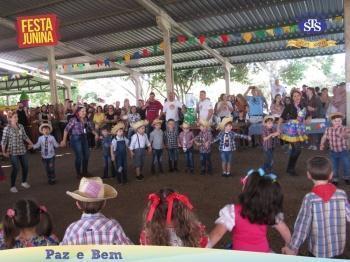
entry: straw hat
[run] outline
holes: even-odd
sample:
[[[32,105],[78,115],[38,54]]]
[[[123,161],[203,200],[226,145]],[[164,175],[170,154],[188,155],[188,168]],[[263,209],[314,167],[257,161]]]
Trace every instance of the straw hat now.
[[[73,198],[73,199],[84,202],[96,202],[103,201],[109,199],[116,198],[118,193],[117,192],[113,187],[107,184],[103,184],[102,178],[98,177],[94,177],[88,178],[84,177],[80,180],[79,189],[72,192],[68,191],[65,193]]]
[[[184,128],[182,129],[186,128],[190,128],[190,126],[187,122],[183,122],[183,125],[182,123],[181,128]]]
[[[154,126],[158,124],[162,125],[163,121],[159,119],[155,119],[152,123],[152,126]]]
[[[270,115],[268,115],[264,117],[263,122],[264,123],[268,122],[267,121],[267,120],[271,120],[274,121],[275,120],[274,116]]]
[[[141,127],[144,126],[148,125],[148,121],[146,120],[141,120],[132,125],[132,127],[135,131],[136,130]]]
[[[232,123],[233,122],[233,118],[231,117],[225,117],[225,119],[224,117],[220,123],[219,122],[218,129],[223,130],[224,130],[225,126],[229,123]]]
[[[113,127],[111,131],[112,134],[116,134],[119,129],[123,129],[124,131],[125,127],[125,126],[123,122],[119,122],[114,126]]]
[[[339,117],[343,119],[344,118],[344,114],[340,112],[333,112],[335,113],[331,113],[329,117],[331,120],[336,119],[334,118],[339,118]]]
[[[199,120],[198,124],[200,125],[198,126],[202,126],[208,128],[210,127],[210,123],[206,120]]]
[[[49,133],[53,132],[52,131],[52,126],[51,125],[47,123],[44,123],[40,125],[39,130],[40,133],[43,134],[43,130],[41,130],[45,127],[48,127],[49,129]]]

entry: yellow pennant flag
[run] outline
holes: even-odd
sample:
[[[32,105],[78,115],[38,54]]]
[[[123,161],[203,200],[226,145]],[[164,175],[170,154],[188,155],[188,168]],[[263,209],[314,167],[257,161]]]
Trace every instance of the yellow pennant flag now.
[[[248,33],[243,33],[243,36],[242,36],[245,41],[245,42],[249,43],[252,39],[253,38],[253,34],[250,32],[246,32]]]
[[[165,45],[164,42],[165,41],[162,41],[159,46],[160,48],[160,49],[164,50]]]
[[[284,33],[290,33],[291,31],[291,27],[289,26],[285,26],[283,27],[282,28]]]
[[[335,22],[342,22],[343,21],[343,17],[341,16],[336,16],[338,17],[334,17],[333,20]]]
[[[131,58],[131,55],[128,53],[124,55],[124,58],[125,62],[130,62]]]
[[[274,36],[274,29],[267,29],[266,32],[269,36]]]

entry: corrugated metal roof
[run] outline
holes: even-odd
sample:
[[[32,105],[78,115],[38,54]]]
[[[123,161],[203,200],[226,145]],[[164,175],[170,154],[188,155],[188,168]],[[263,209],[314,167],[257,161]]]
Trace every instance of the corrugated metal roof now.
[[[276,51],[285,52],[288,56],[313,55],[318,52],[311,50],[286,50],[286,40],[302,36],[296,35],[259,39],[255,39],[249,44],[245,44],[238,33],[286,25],[296,23],[302,18],[318,15],[329,18],[343,14],[343,0],[194,0],[152,0],[157,4],[165,9],[173,19],[191,31],[197,36],[203,34],[207,37],[223,33],[230,33],[230,41],[225,46],[220,39],[207,38],[208,45],[217,50],[223,55],[230,57],[234,54],[236,59],[250,53],[255,57],[264,57],[271,60],[276,55]],[[60,33],[63,41],[93,53],[113,58],[136,52],[144,48],[151,50],[153,44],[159,43],[162,39],[162,34],[156,25],[155,18],[134,0],[86,0],[74,1],[52,0],[36,0],[30,1],[19,0],[15,1],[0,1],[0,16],[15,20],[16,16],[49,13],[54,13],[58,15],[61,25]],[[0,57],[20,63],[25,63],[39,61],[46,61],[47,53],[45,48],[26,49],[18,50],[15,39],[15,33],[1,27],[0,34]],[[206,66],[212,63],[211,56],[199,47],[190,43],[180,44],[176,42],[176,35],[181,34],[175,30],[172,34],[173,59],[177,68],[189,66]],[[134,61],[130,66],[146,71],[163,70],[164,59],[161,53],[154,56]],[[76,63],[95,62],[91,59],[73,52],[69,49],[58,46],[56,50],[57,63]],[[342,23],[330,24],[325,37],[336,40],[340,46],[331,48],[332,52],[340,52],[344,40]],[[272,51],[274,55],[262,54],[258,56],[258,52],[268,52]],[[97,74],[112,72],[106,70]]]

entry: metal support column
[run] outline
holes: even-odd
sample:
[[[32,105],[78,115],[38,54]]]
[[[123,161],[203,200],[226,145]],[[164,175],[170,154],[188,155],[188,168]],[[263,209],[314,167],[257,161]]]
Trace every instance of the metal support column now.
[[[58,104],[58,95],[56,79],[56,70],[55,55],[54,48],[52,45],[50,48],[49,46],[48,62],[49,70],[50,84],[51,100],[51,104],[55,105]]]
[[[67,80],[63,80],[64,87],[65,87],[64,91],[64,95],[65,99],[70,99],[71,101],[72,97],[71,86],[72,81]]]
[[[230,93],[230,75],[231,65],[228,63],[224,63],[226,64],[223,64],[224,71],[225,85],[225,91],[228,96]]]
[[[140,75],[136,74],[131,74],[131,79],[135,87],[135,92],[136,103],[137,105],[137,101],[141,98],[141,92],[142,86],[141,79]]]
[[[164,18],[161,16],[157,16],[156,18],[158,26],[162,30],[163,34],[164,52],[165,64],[166,84],[167,89],[167,93],[172,92],[173,92],[174,88],[173,66],[172,56],[171,43],[170,39],[171,33],[170,35],[171,26],[169,22]]]
[[[344,29],[345,49],[345,69],[346,89],[346,95],[347,113],[346,111],[347,126],[350,126],[350,0],[344,0]]]
[[[10,106],[10,96],[8,95],[6,95],[6,102],[7,106]]]

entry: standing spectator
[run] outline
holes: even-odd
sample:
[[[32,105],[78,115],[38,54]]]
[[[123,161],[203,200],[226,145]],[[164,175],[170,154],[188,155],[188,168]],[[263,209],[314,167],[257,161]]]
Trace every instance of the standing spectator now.
[[[280,85],[279,80],[280,79],[275,79],[274,85],[273,83],[271,86],[271,98],[274,99],[278,93],[281,97],[284,97],[285,96],[287,92],[286,93],[286,88],[284,86]]]
[[[282,102],[282,98],[280,94],[277,94],[274,98],[271,104],[270,110],[271,116],[272,114],[275,118],[279,118],[281,115],[284,109],[284,106]]]
[[[17,107],[18,123],[21,124],[23,126],[29,138],[31,136],[30,127],[29,128],[30,124],[29,117],[30,117],[29,112],[27,107],[24,107],[22,103],[20,102],[17,103]]]
[[[308,87],[306,92],[307,96],[306,99],[307,113],[306,117],[310,120],[319,117],[319,114],[321,106],[321,102],[319,96],[316,95],[315,90],[314,88]],[[317,146],[319,138],[318,134],[314,135],[310,135],[310,141],[311,145],[309,147],[310,150],[317,150],[318,146]]]
[[[130,104],[129,99],[125,98],[124,100],[124,104],[122,108],[123,109],[125,110],[127,114],[130,112],[131,105]]]
[[[175,99],[175,93],[173,92],[169,92],[167,101],[164,103],[163,112],[164,112],[166,121],[170,120],[168,119],[173,119],[175,122],[176,129],[178,130],[179,126],[179,109],[182,109],[182,105],[184,105],[179,101]]]
[[[8,122],[7,118],[4,114],[4,111],[0,110],[0,141],[1,141],[4,128],[6,127]]]
[[[73,101],[72,101],[68,99],[66,99],[65,102],[65,119],[67,122],[68,124],[68,122],[74,115]]]
[[[110,130],[118,121],[118,117],[116,113],[116,111],[113,106],[114,105],[110,105],[109,104],[107,113],[105,115],[105,121],[104,121]],[[119,112],[119,117],[120,115],[121,109]]]
[[[329,98],[328,90],[327,88],[323,88],[321,91],[320,100],[321,101],[320,116],[321,118],[325,118],[326,116],[327,111],[331,102],[332,101],[330,97]]]
[[[97,133],[100,137],[101,133],[101,129],[104,123],[105,119],[105,115],[101,106],[97,106],[96,111],[93,117],[93,122],[96,134]],[[98,140],[97,143],[96,147],[99,147],[101,144]]]
[[[200,100],[197,106],[197,111],[199,115],[199,120],[201,120],[208,121],[210,124],[212,121],[213,114],[214,112],[213,107],[211,102],[210,101],[206,96],[206,91],[202,90],[201,92],[200,90]]]
[[[140,99],[137,102],[137,114],[138,112],[141,118],[141,120],[145,120],[146,118],[146,109],[144,109],[144,100]]]
[[[39,125],[45,124],[44,123],[52,125],[51,124],[51,117],[49,113],[48,112],[46,105],[42,105],[40,111],[39,116],[38,114]]]
[[[2,143],[1,141],[3,155],[10,158],[12,166],[11,179],[11,187],[10,192],[17,193],[18,191],[15,185],[19,166],[19,161],[22,167],[22,181],[21,185],[25,188],[30,188],[30,186],[27,182],[28,172],[28,162],[26,152],[26,146],[24,142],[28,143],[30,148],[34,145],[28,137],[22,124],[18,123],[18,114],[14,112],[12,116],[9,120],[9,125],[6,126],[3,132]]]
[[[219,101],[217,104],[216,110],[216,114],[220,119],[221,120],[225,117],[229,117],[231,114],[233,110],[233,107],[231,103],[228,99],[228,96],[224,94],[221,94]]]
[[[239,94],[236,96],[235,111],[237,113],[237,117],[239,112],[243,112],[244,113],[244,117],[246,116],[248,105],[247,101],[243,95],[241,94]]]
[[[131,106],[130,113],[128,115],[128,120],[129,126],[128,133],[127,137],[129,141],[130,141],[133,134],[135,133],[133,128],[132,127],[135,123],[141,120],[140,114],[137,111],[137,107],[135,106]]]
[[[120,102],[121,101],[116,101],[115,106],[115,110],[114,111],[117,116],[118,120],[119,118],[121,113]]]
[[[95,137],[93,132],[92,134],[92,130],[88,130],[87,134],[88,138],[88,142],[89,148],[94,148],[96,144],[95,141]],[[94,128],[93,121],[94,115],[94,108],[92,107],[88,106],[86,107],[85,107],[87,111],[87,116],[88,122],[90,122]]]
[[[146,109],[146,119],[148,122],[148,135],[153,129],[152,124],[155,119],[159,117],[162,111],[163,107],[161,103],[157,100],[156,101],[154,92],[151,92],[149,96],[149,98],[143,108]]]
[[[66,146],[67,140],[68,135],[70,135],[70,142],[72,147],[75,154],[75,166],[77,178],[79,179],[83,176],[88,176],[89,149],[88,144],[87,134],[90,130],[98,139],[98,136],[93,129],[93,126],[91,122],[89,122],[86,116],[86,109],[83,107],[78,107],[75,115],[68,123],[66,127],[64,132],[63,139],[61,142],[61,146],[64,147]]]
[[[67,122],[65,118],[64,109],[64,105],[61,103],[57,105],[57,119],[59,122],[60,138],[57,140],[60,141],[62,139],[65,126],[66,126]]]
[[[248,113],[249,117],[249,122],[254,123],[262,122],[263,116],[263,110],[265,106],[267,109],[267,104],[265,99],[259,92],[258,88],[254,86],[250,86],[244,94],[245,97],[248,103],[249,109]],[[251,92],[251,96],[247,96],[249,92]]]
[[[343,114],[345,117],[346,113],[346,92],[345,83],[340,83],[340,84],[334,87],[333,90],[333,96],[331,104],[331,109],[330,107],[329,113],[339,112]],[[344,119],[344,122],[346,122],[346,119]]]

